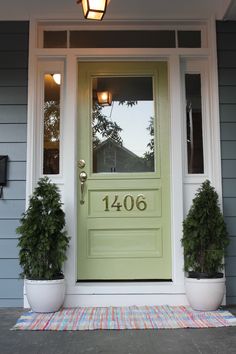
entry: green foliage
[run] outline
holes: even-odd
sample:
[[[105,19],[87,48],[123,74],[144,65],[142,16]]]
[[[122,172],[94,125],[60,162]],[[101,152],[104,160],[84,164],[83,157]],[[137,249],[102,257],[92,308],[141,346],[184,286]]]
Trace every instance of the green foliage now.
[[[122,131],[122,127],[121,129],[116,122],[114,122],[103,114],[102,113],[102,106],[96,103],[94,106],[93,113],[93,121],[92,125],[93,129],[93,145],[95,149],[99,144],[101,142],[98,136],[100,134],[102,138],[111,138],[115,141],[120,145],[122,145],[122,140],[120,136],[120,132]]]
[[[44,105],[44,139],[47,141],[59,141],[60,133],[60,105],[58,101],[54,101],[50,100],[52,101],[46,101]]]
[[[41,279],[50,280],[62,276],[62,266],[66,258],[66,252],[69,242],[69,238],[64,230],[65,224],[65,215],[62,209],[62,205],[58,188],[55,184],[51,183],[48,177],[44,177],[39,180],[34,192],[29,201],[29,206],[27,210],[23,215],[20,221],[21,225],[16,230],[20,237],[18,242],[20,263],[23,270],[21,275],[29,279]]]
[[[229,242],[228,234],[221,210],[219,206],[218,195],[214,188],[210,184],[210,183],[207,179],[199,189],[193,201],[193,203],[186,218],[183,223],[183,232],[182,245],[184,249],[185,271],[191,271],[212,274],[212,275],[222,269],[223,265],[223,261],[224,251]]]

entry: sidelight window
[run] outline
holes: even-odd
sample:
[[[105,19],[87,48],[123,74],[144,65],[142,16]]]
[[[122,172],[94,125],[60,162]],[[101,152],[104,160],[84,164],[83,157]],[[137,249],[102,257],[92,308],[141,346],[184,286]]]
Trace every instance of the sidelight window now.
[[[188,174],[204,174],[204,165],[203,142],[203,135],[202,112],[202,105],[201,82],[201,75],[197,73],[195,74],[185,73],[185,87],[186,109],[186,126],[187,148],[187,166]]]
[[[61,110],[60,106],[61,100],[61,73],[56,73],[52,74],[48,73],[44,75],[44,89],[43,112],[43,174],[47,174],[54,175],[60,173],[60,120]]]

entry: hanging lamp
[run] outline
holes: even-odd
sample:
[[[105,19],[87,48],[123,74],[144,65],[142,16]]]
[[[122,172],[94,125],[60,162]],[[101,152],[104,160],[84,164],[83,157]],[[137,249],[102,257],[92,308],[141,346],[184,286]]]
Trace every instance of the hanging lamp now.
[[[109,1],[107,0],[77,0],[77,4],[82,3],[82,6],[85,19],[96,20],[102,20],[106,11],[107,6]]]

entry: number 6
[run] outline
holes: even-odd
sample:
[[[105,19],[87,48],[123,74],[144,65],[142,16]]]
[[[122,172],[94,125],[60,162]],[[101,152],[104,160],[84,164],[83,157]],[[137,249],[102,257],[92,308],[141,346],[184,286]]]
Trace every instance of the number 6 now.
[[[137,196],[136,202],[136,206],[138,210],[142,211],[146,210],[147,206],[147,203],[146,203],[144,195],[141,194]]]

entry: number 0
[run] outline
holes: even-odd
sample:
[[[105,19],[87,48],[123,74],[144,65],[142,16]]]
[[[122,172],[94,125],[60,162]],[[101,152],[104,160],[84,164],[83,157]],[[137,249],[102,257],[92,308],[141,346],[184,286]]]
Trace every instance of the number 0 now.
[[[124,208],[128,211],[132,211],[134,207],[134,199],[132,195],[126,195],[124,198]],[[128,201],[129,199],[129,203]]]

